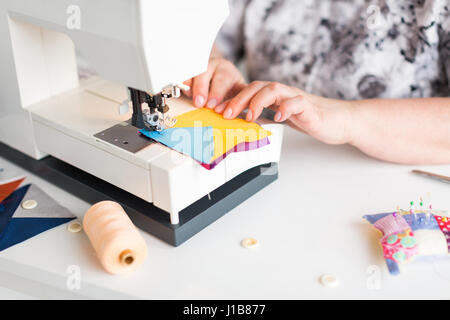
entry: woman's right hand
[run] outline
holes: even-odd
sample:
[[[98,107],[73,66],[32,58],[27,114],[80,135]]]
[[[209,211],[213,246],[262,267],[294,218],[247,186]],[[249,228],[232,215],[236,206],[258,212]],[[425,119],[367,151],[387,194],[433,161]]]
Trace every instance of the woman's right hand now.
[[[212,109],[213,109],[224,101],[232,97],[245,87],[245,82],[243,76],[233,63],[221,57],[212,55],[209,62],[208,68],[206,72],[183,83],[191,87],[190,91],[184,91],[185,95],[192,98],[194,105],[198,108],[206,107]]]

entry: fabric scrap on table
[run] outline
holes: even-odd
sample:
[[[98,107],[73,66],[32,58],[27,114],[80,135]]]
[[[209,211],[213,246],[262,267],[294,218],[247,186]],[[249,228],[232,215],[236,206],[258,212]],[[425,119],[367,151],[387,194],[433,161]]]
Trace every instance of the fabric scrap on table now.
[[[0,204],[0,251],[4,250],[53,228],[68,222],[76,218],[69,210],[59,204],[46,193],[36,186],[30,184],[20,188],[15,191]],[[34,200],[38,205],[32,209],[25,209],[20,205],[28,200]]]
[[[20,184],[24,181],[25,178],[23,177],[6,182],[0,182],[0,202],[1,202],[5,199],[18,188]]]

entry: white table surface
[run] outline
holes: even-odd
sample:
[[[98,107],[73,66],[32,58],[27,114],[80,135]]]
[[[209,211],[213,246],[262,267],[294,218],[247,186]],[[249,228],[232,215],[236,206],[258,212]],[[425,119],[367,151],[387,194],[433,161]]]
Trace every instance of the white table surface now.
[[[397,278],[388,274],[378,242],[379,235],[361,217],[366,214],[393,211],[397,205],[407,208],[411,200],[431,196],[435,208],[450,209],[450,186],[410,174],[411,167],[385,163],[369,158],[350,146],[327,146],[286,127],[279,179],[178,248],[174,248],[148,234],[143,234],[148,244],[148,259],[135,274],[126,277],[109,275],[101,267],[85,234],[73,234],[68,232],[65,224],[0,253],[0,298],[81,298],[208,299],[269,299],[350,298],[375,299],[450,298],[450,258],[408,264]],[[90,205],[27,172],[27,182],[36,184],[81,218]],[[81,274],[81,289],[71,290],[67,287],[67,268],[73,265],[79,266]],[[339,287],[332,289],[322,286],[318,280],[322,274],[335,274],[340,282]],[[251,250],[242,248],[239,241],[247,237],[254,237],[260,241],[259,247]],[[450,174],[450,166],[418,167],[442,174]],[[0,157],[0,166],[10,171],[25,172]],[[379,288],[370,285],[377,275],[371,274],[373,266],[380,269]]]

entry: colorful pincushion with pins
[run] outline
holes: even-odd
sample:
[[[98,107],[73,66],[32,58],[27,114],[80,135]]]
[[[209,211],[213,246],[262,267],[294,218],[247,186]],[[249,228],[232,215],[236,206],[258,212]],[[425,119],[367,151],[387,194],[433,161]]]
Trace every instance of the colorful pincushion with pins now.
[[[409,211],[397,210],[397,212],[371,215],[364,216],[364,218],[376,228],[382,234],[381,243],[385,260],[390,273],[397,276],[400,272],[400,265],[407,263],[420,256],[429,256],[448,255],[450,252],[450,217],[448,213],[443,211],[429,210],[423,210],[415,211],[412,209]]]

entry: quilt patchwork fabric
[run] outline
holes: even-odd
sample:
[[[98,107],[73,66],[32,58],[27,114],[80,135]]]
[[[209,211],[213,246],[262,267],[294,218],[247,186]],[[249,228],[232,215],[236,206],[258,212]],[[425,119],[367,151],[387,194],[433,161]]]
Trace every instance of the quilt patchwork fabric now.
[[[28,184],[17,189],[10,191],[6,197],[0,204],[0,251],[4,250],[55,227],[68,222],[76,218],[71,212],[59,204],[48,195],[35,185]],[[34,206],[27,206],[22,204],[34,202]],[[5,190],[5,183],[0,185],[0,190]],[[23,179],[16,181],[16,186],[19,186]]]
[[[173,128],[165,130],[161,132],[153,132],[143,129],[140,133],[169,147],[190,156],[201,163],[206,169],[212,169],[222,161],[230,154],[234,152],[242,152],[257,149],[265,146],[270,143],[269,138],[271,132],[263,128],[258,124],[245,121],[241,119],[227,120],[212,110],[204,108],[195,110],[181,115],[176,118],[176,123]],[[199,128],[203,128],[200,132]]]
[[[400,272],[400,265],[413,261],[414,258],[420,256],[427,256],[448,255],[450,252],[450,219],[447,212],[431,210],[427,211],[405,211],[401,210],[391,213],[386,213],[363,216],[375,228],[383,235],[380,241],[382,247],[383,253],[389,272],[393,275],[398,275]]]
[[[25,178],[24,177],[22,178],[14,179],[10,181],[6,181],[1,183],[0,186],[0,203],[5,199],[23,182]]]

